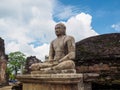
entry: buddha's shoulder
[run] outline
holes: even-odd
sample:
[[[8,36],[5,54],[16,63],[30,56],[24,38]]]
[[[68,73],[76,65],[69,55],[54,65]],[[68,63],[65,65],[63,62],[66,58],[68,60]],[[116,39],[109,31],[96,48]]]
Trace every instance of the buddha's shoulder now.
[[[57,40],[57,38],[53,40],[52,39],[51,44],[52,44],[56,42]]]
[[[67,40],[74,40],[74,37],[69,35],[66,35],[65,38]]]

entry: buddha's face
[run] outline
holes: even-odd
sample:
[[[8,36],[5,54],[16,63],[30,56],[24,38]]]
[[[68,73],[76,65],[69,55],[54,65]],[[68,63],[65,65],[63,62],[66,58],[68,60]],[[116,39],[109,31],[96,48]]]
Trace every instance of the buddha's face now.
[[[61,24],[57,24],[55,27],[55,34],[58,36],[65,35],[65,29]]]

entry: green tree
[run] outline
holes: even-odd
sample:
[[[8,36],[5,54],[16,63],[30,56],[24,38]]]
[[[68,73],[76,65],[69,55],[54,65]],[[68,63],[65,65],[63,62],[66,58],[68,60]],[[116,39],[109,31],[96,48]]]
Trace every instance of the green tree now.
[[[23,73],[23,66],[24,66],[26,61],[26,57],[25,54],[21,53],[23,52],[18,51],[16,52],[11,52],[8,56],[8,66],[11,71],[14,72],[15,75],[17,75],[18,70],[22,69],[21,70],[21,73]]]

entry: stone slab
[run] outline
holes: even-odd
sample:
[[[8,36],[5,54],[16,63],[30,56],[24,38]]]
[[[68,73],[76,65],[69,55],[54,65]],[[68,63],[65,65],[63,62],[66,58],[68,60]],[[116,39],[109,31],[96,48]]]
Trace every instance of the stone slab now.
[[[31,74],[27,75],[19,75],[18,74],[17,79],[23,83],[23,90],[90,90],[92,89],[85,89],[88,88],[84,86],[86,85],[83,83],[83,74]],[[90,84],[89,87],[90,88]],[[88,87],[88,84],[87,85]]]
[[[17,78],[19,80],[22,82],[31,82],[44,83],[44,82],[47,83],[76,83],[81,81],[82,79],[83,81],[83,74],[30,74],[26,75],[18,75]]]

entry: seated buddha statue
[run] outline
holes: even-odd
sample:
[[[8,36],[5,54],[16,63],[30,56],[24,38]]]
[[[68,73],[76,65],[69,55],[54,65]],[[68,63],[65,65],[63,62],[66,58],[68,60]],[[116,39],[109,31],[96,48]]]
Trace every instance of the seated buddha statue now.
[[[53,71],[53,73],[62,73],[62,71],[67,73],[67,72],[74,73],[76,72],[75,67],[74,58],[75,60],[75,41],[74,37],[66,35],[66,26],[62,23],[58,23],[55,27],[55,33],[57,37],[56,39],[55,39],[50,43],[49,58],[48,60],[42,63],[38,63],[34,64],[31,65],[30,68],[32,71],[39,71],[49,73],[51,71]]]

